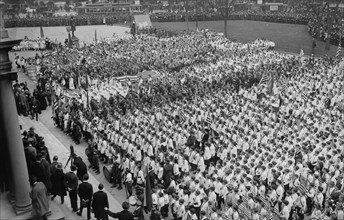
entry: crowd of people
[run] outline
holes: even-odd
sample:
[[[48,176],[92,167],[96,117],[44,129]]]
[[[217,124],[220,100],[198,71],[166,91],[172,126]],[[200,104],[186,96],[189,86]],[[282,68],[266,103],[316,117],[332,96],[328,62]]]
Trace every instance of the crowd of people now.
[[[60,198],[61,204],[64,204],[64,199],[68,191],[72,210],[81,216],[84,207],[87,209],[87,219],[91,219],[91,207],[94,214],[97,219],[106,219],[107,213],[104,208],[109,207],[107,194],[103,192],[104,185],[99,183],[97,192],[93,192],[93,186],[87,182],[89,178],[87,171],[87,167],[80,157],[75,154],[72,155],[72,160],[73,162],[70,167],[70,171],[66,172],[63,169],[63,165],[59,161],[58,156],[54,156],[52,162],[49,153],[44,141],[44,138],[35,133],[35,129],[32,127],[27,131],[23,131],[22,136],[28,170],[30,177],[30,183],[32,188],[30,194],[32,201],[32,218],[46,220],[51,211],[50,208],[49,200],[54,200],[58,195]],[[78,206],[78,196],[80,201]]]
[[[326,41],[329,37],[330,39],[331,44],[338,45],[341,40],[341,45],[344,45],[344,37],[342,37],[344,32],[343,25],[340,17],[331,23],[331,27],[328,26],[326,19],[323,18],[320,22],[315,19],[310,19],[308,25],[308,30],[311,35],[323,41]],[[328,34],[329,30],[327,29],[330,28],[331,30],[331,34]]]
[[[48,82],[48,77],[43,76],[38,79],[36,88],[32,92],[28,89],[27,82],[23,82],[19,83],[17,79],[13,85],[13,88],[18,115],[21,115],[31,117],[32,120],[38,120],[38,116],[40,115],[43,110],[46,110],[47,106],[51,105],[51,94],[52,88],[50,82]]]
[[[13,47],[13,51],[25,51],[32,50],[36,51],[49,50],[53,49],[53,48],[55,45],[55,43],[50,40],[51,39],[46,38],[28,39],[26,36],[20,43],[19,45]]]
[[[309,18],[308,14],[304,13],[293,13],[281,11],[273,12],[257,10],[244,10],[240,11],[229,12],[228,20],[250,20],[272,22],[298,24],[308,24]],[[162,13],[152,13],[150,16],[153,22],[171,22],[186,21],[187,14],[189,21],[200,21],[223,20],[225,15],[219,11],[189,12],[182,11],[168,12],[167,11]],[[10,18],[5,20],[5,25],[7,28],[14,27],[26,27],[49,26],[66,26],[70,25],[70,16],[54,16],[52,17]],[[133,15],[128,14],[104,15],[90,15],[78,15],[74,16],[75,25],[101,25],[105,24],[109,25],[126,23],[133,20]]]
[[[18,27],[37,27],[44,26],[42,27],[51,26],[70,26],[71,17],[66,15],[65,16],[41,17],[36,17],[14,18],[10,18],[5,20],[5,28]],[[120,24],[131,21],[132,17],[128,14],[118,14],[114,15],[79,15],[73,16],[76,26],[91,25],[99,25],[108,24],[106,25]]]
[[[65,49],[41,60],[41,73],[51,84],[55,94],[53,115],[56,125],[71,135],[76,143],[83,141],[90,142],[86,152],[91,167],[99,173],[99,163],[112,164],[111,173],[113,186],[122,189],[123,183],[129,196],[137,195],[141,210],[136,213],[139,219],[143,218],[144,199],[140,189],[149,182],[153,189],[153,205],[152,218],[166,217],[172,214],[174,219],[268,219],[272,218],[287,219],[303,219],[307,216],[312,219],[343,219],[343,207],[343,114],[343,64],[332,58],[308,59],[282,54],[271,49],[272,42],[262,40],[244,44],[229,41],[220,34],[204,31],[195,33],[164,37],[153,35],[138,35],[134,38],[122,39],[90,45],[83,49]],[[152,69],[160,72],[159,77],[138,77],[133,81],[120,81],[118,76],[137,73]],[[84,172],[77,176],[82,180]],[[113,60],[121,60],[122,65]],[[121,92],[124,86],[127,92]]]

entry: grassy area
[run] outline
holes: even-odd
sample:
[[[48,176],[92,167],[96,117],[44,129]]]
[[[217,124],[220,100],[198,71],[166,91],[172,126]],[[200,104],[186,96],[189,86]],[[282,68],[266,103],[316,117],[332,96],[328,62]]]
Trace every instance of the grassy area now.
[[[229,20],[227,26],[228,37],[233,40],[244,42],[249,42],[259,38],[265,38],[274,41],[276,44],[276,50],[299,54],[302,48],[306,55],[310,55],[312,50],[312,38],[308,33],[308,27],[303,25],[285,24],[253,21],[248,21],[236,20],[238,21]],[[157,22],[152,25],[158,28],[163,28],[175,31],[182,31],[187,30],[187,22]],[[224,32],[224,21],[205,21],[203,22],[199,22],[199,29],[206,29],[218,32]],[[325,51],[325,42],[317,42],[317,46],[315,49],[315,56],[323,56],[326,54],[330,56],[336,55],[337,46],[331,44],[330,51]],[[196,30],[196,22],[189,22],[189,30]]]

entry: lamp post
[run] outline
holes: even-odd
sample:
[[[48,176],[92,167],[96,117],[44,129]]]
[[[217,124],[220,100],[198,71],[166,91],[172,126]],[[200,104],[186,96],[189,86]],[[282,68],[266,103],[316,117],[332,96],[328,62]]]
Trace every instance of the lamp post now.
[[[224,18],[224,33],[225,37],[228,37],[227,28],[227,23],[229,12],[229,0],[224,0],[224,8],[222,14]]]
[[[71,26],[67,26],[66,29],[68,33],[68,47],[71,48],[72,46],[72,41],[70,33],[71,31]]]
[[[196,5],[195,6],[196,20],[196,30],[198,30],[198,10],[197,9],[198,5],[198,1],[196,0],[195,1]]]

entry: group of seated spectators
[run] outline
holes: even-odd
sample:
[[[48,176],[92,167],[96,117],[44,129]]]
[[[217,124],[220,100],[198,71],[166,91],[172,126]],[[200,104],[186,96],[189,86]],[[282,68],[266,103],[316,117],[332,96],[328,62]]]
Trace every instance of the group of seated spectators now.
[[[51,26],[70,26],[71,17],[66,15],[64,16],[42,17],[10,18],[5,20],[5,28],[18,27],[28,27]],[[79,26],[90,25],[99,25],[108,24],[106,25],[120,24],[131,21],[133,17],[127,14],[117,14],[115,15],[79,15],[73,16],[75,25]]]
[[[273,12],[258,10],[244,10],[240,11],[229,12],[228,20],[251,20],[282,23],[303,24],[308,24],[309,19],[308,15],[304,13],[292,13],[280,11]],[[197,12],[191,11],[187,13],[184,11],[176,11],[174,12],[152,13],[150,18],[154,22],[171,22],[186,21],[186,17],[188,13],[189,21],[200,21],[223,20],[225,15],[225,13],[218,11],[213,11]],[[49,26],[70,26],[70,16],[54,16],[52,17],[45,17],[17,18],[5,19],[5,25],[7,28],[14,27],[26,27]],[[128,14],[104,15],[88,15],[77,15],[73,17],[76,25],[78,26],[85,25],[101,25],[105,24],[109,25],[125,23],[133,20],[133,15]]]
[[[99,174],[99,161],[112,165],[111,171],[113,184],[121,190],[123,182],[129,195],[134,195],[133,185],[144,186],[149,178],[153,191],[153,206],[165,218],[171,210],[174,219],[269,219],[273,218],[286,219],[300,218],[323,219],[343,218],[343,177],[344,139],[342,118],[343,114],[343,63],[332,58],[308,59],[282,54],[272,50],[270,41],[258,40],[253,43],[243,44],[229,41],[221,34],[204,31],[194,33],[170,36],[144,35],[91,45],[82,50],[65,48],[57,54],[44,58],[41,64],[42,75],[49,79],[54,89],[56,106],[53,117],[57,125],[67,132],[71,132],[74,140],[78,143],[83,140],[89,142],[87,155],[95,172]],[[159,77],[138,77],[136,81],[119,82],[118,76],[137,73],[149,69],[160,71]],[[115,89],[119,84],[129,89],[124,96]],[[112,63],[117,59],[125,63],[125,67]]]

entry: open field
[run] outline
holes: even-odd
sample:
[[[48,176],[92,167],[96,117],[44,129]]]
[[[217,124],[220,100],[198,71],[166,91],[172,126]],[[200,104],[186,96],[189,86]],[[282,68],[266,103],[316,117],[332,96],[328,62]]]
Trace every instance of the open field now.
[[[121,26],[98,25],[96,26],[77,26],[75,34],[80,40],[86,42],[90,42],[94,41],[95,35],[95,30],[97,33],[97,39],[112,37],[115,32],[118,36],[125,35],[125,32],[129,31],[129,28]],[[7,29],[11,38],[16,39],[23,39],[26,35],[30,39],[35,39],[40,36],[40,27],[29,27],[27,28],[9,28]],[[66,27],[62,26],[56,27],[43,27],[44,36],[54,40],[52,41],[56,40],[60,42],[64,42],[64,40],[68,38],[68,34],[66,30]]]
[[[311,53],[312,38],[308,33],[308,27],[303,25],[286,24],[276,23],[236,20],[238,21],[228,20],[227,28],[228,32],[228,38],[242,42],[249,42],[259,38],[265,38],[274,41],[276,44],[276,50],[290,52],[299,54],[301,49],[303,49],[305,54],[310,55]],[[187,30],[187,22],[156,22],[152,24],[154,27],[163,28],[170,30],[179,31]],[[206,29],[218,32],[224,32],[224,21],[204,21],[199,23],[199,29]],[[331,45],[330,51],[325,51],[325,42],[317,42],[317,46],[315,49],[315,56],[322,56],[326,54],[330,55],[335,55],[337,48],[335,45]],[[189,30],[196,30],[196,22],[189,22]]]
[[[276,44],[276,50],[299,54],[302,48],[306,55],[311,55],[311,49],[312,39],[307,30],[307,26],[302,25],[286,24],[239,20],[235,21],[230,20],[228,23],[228,35],[230,39],[242,42],[249,42],[259,38],[265,38],[274,41]],[[77,26],[75,34],[81,41],[90,42],[94,41],[96,29],[98,39],[110,37],[115,33],[118,35],[124,35],[129,31],[129,27],[122,25],[112,26],[102,25],[96,26]],[[28,28],[8,28],[9,33],[12,38],[23,38],[26,36],[32,39],[36,38],[40,36],[40,27],[32,27]],[[65,27],[59,26],[61,27],[43,27],[45,37],[62,42],[68,37],[67,32]],[[177,31],[187,30],[187,22],[159,22],[153,24],[154,27]],[[202,22],[199,22],[199,29],[207,29],[212,31],[223,32],[224,26],[222,21],[206,21]],[[315,56],[322,56],[326,54],[330,56],[336,55],[337,45],[331,45],[330,51],[325,51],[325,43],[318,41],[315,50]],[[196,22],[189,22],[189,30],[196,30]]]

